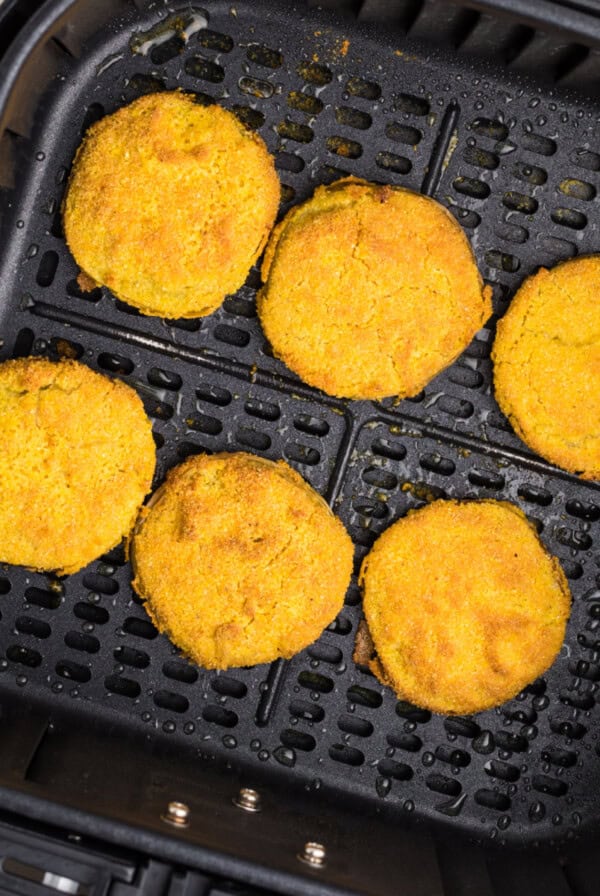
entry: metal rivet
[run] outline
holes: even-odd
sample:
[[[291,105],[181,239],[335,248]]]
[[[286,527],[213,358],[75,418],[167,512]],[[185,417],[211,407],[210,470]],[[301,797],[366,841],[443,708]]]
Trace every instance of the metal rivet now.
[[[241,788],[237,796],[233,798],[233,802],[237,807],[246,811],[255,813],[261,811],[261,800],[260,795],[256,790],[249,788]]]
[[[301,861],[313,867],[322,867],[325,865],[326,855],[326,849],[322,844],[310,841],[304,844],[303,852],[298,854],[297,858]]]
[[[162,814],[161,817],[162,821],[178,827],[186,827],[189,823],[189,819],[190,811],[188,806],[182,802],[172,801],[168,804],[166,813]]]

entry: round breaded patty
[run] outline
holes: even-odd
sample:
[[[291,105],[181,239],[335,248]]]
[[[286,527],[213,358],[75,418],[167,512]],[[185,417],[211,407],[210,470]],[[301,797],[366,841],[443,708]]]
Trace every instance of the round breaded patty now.
[[[0,561],[44,571],[55,571],[60,575],[73,573],[118,544],[131,530],[140,506],[151,485],[155,464],[155,447],[150,424],[138,394],[128,386],[97,373],[75,361],[52,362],[38,357],[4,362],[0,367]]]
[[[473,713],[505,702],[549,668],[562,645],[570,609],[570,592],[558,560],[547,553],[524,513],[508,502],[485,501],[436,501],[406,515],[382,534],[365,560],[361,572],[365,616],[378,659],[373,664],[373,671],[401,697],[427,709],[444,714]]]
[[[272,159],[261,137],[247,130],[233,114],[218,106],[199,106],[189,94],[166,92],[144,96],[91,126],[76,154],[63,209],[65,237],[78,265],[93,284],[106,285],[117,297],[148,314],[172,318],[205,316],[217,308],[226,295],[236,291],[261,253],[274,222],[281,190]]]
[[[526,280],[514,296],[508,311],[498,324],[493,351],[495,392],[498,403],[520,437],[535,451],[554,464],[585,479],[600,479],[600,305],[597,300],[600,289],[600,255],[566,261],[549,271],[543,268]]]
[[[377,399],[394,395],[405,397],[414,395],[461,353],[491,313],[490,289],[484,287],[467,238],[449,212],[433,200],[400,187],[376,185],[351,177],[317,189],[310,200],[290,211],[271,234],[261,270],[265,284],[258,297],[258,309],[263,329],[276,355],[309,384],[335,396],[357,399]]]
[[[285,462],[276,463],[244,453],[194,456],[173,470],[142,513],[129,546],[135,574],[134,588],[146,601],[146,608],[154,622],[187,656],[204,667],[220,669],[264,663],[280,657],[290,657],[314,641],[341,610],[353,567],[353,546],[348,534],[321,497]]]

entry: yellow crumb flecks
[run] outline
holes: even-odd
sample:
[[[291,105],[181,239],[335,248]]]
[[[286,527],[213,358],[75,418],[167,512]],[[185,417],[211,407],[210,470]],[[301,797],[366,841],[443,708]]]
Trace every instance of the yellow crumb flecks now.
[[[400,187],[376,185],[351,177],[317,189],[310,200],[290,210],[271,235],[262,264],[263,285],[257,305],[262,325],[276,355],[306,382],[336,396],[359,399],[377,399],[392,395],[413,396],[462,352],[491,313],[490,287],[484,287],[468,240],[449,212],[435,201]]]
[[[150,424],[138,394],[127,385],[96,373],[77,361],[67,360],[56,363],[43,359],[26,358],[0,364],[0,476],[0,561],[44,571],[55,571],[60,575],[73,573],[118,544],[132,528],[140,506],[151,485],[155,464],[155,447]]]
[[[273,161],[260,137],[246,129],[232,113],[218,106],[200,106],[191,96],[176,91],[146,95],[91,126],[77,152],[63,208],[65,237],[75,259],[85,273],[87,285],[106,285],[119,298],[147,313],[171,318],[205,316],[242,285],[249,270],[261,253],[276,216],[281,189]]]
[[[492,355],[496,399],[517,433],[532,449],[556,465],[585,479],[600,480],[600,306],[597,299],[600,288],[600,254],[567,261],[549,271],[543,268],[524,282],[514,297],[508,311],[498,324]]]
[[[460,502],[438,501],[409,513],[385,531],[363,562],[360,577],[365,615],[377,657],[371,669],[384,683],[392,686],[400,698],[442,714],[468,714],[504,703],[549,668],[561,647],[570,610],[570,593],[566,579],[557,559],[548,554],[525,515],[511,503],[488,500]]]
[[[243,453],[194,456],[173,470],[142,513],[131,540],[130,552],[135,574],[134,588],[146,601],[146,608],[156,624],[187,656],[204,667],[221,669],[273,661],[279,657],[290,657],[314,641],[341,610],[353,567],[353,546],[347,532],[323,500],[290,466]]]

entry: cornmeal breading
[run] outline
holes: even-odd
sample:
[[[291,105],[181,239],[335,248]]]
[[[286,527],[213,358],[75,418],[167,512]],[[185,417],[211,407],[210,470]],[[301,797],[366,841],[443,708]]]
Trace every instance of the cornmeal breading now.
[[[276,463],[244,453],[194,456],[173,470],[142,513],[132,537],[130,551],[135,574],[134,587],[146,601],[146,608],[154,622],[186,655],[204,667],[223,669],[272,661],[279,657],[290,657],[314,641],[341,610],[353,567],[353,546],[348,534],[320,496],[285,462]]]
[[[274,230],[267,247],[261,273],[265,284],[258,298],[258,310],[264,330],[276,355],[306,382],[336,396],[359,399],[377,399],[392,395],[413,396],[461,353],[491,313],[490,288],[483,286],[468,240],[450,213],[434,200],[396,186],[379,186],[351,177],[317,189],[310,200],[292,209]]]
[[[273,160],[261,138],[247,130],[233,114],[216,105],[205,107],[194,102],[193,97],[176,91],[146,95],[94,124],[87,133],[76,155],[63,209],[65,235],[71,251],[91,285],[106,285],[117,297],[148,314],[172,318],[206,316],[218,307],[226,295],[236,291],[261,253],[274,222],[279,203],[280,187]]]
[[[505,316],[499,321],[493,351],[495,392],[498,403],[520,437],[535,451],[554,464],[585,479],[600,479],[600,306],[598,302],[600,287],[600,255],[569,260],[549,271],[543,268],[526,280],[515,295]]]
[[[548,669],[562,646],[570,607],[570,591],[558,560],[547,553],[525,515],[511,503],[488,500],[462,502],[437,501],[409,513],[384,532],[362,564],[361,577],[366,621],[377,657],[369,657],[370,645],[363,631],[356,654],[370,663],[372,671],[384,683],[392,686],[400,697],[436,712],[448,714],[477,712],[503,703]]]
[[[150,488],[155,466],[155,447],[150,424],[137,393],[127,385],[98,374],[76,361],[51,362],[37,357],[4,362],[0,369],[0,561],[44,571],[55,571],[60,575],[73,573],[120,542],[130,532],[142,501]]]

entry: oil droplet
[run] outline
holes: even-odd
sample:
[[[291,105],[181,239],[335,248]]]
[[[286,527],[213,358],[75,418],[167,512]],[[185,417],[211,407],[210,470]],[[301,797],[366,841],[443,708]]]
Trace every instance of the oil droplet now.
[[[270,754],[268,750],[263,749],[258,752],[258,757],[260,761],[266,761],[270,758]]]
[[[46,157],[44,152],[42,151],[38,151],[35,156],[36,160],[40,161],[44,161]]]
[[[433,765],[435,761],[435,758],[433,754],[429,752],[423,753],[421,761],[424,766],[428,767]]]
[[[26,685],[28,680],[26,675],[22,674],[20,674],[16,676],[16,684],[22,687]]]
[[[437,805],[435,809],[441,813],[451,817],[457,817],[460,813],[467,799],[467,794],[464,793],[453,799]]]
[[[195,731],[195,724],[192,722],[188,722],[183,725],[183,730],[186,735],[190,735],[194,733]]]
[[[162,728],[165,733],[173,733],[176,729],[176,723],[170,720],[166,720],[163,724]]]
[[[54,682],[51,686],[51,690],[55,693],[59,694],[58,693],[62,692],[63,688],[63,684],[60,682]]]
[[[256,739],[250,742],[250,748],[253,752],[257,752],[261,747],[261,741],[257,739]]]
[[[552,816],[552,823],[556,826],[560,825],[563,821],[562,816],[558,813],[556,813],[556,814]]]
[[[16,222],[16,226],[18,229],[22,229],[24,226],[24,222],[23,220],[19,220]]]
[[[143,711],[145,712],[142,712],[141,717],[142,721],[147,722],[151,721],[152,717],[151,713],[147,711]]]
[[[497,822],[497,826],[500,830],[504,831],[509,827],[511,823],[511,818],[507,815],[503,815],[498,818]]]
[[[0,671],[5,671],[8,667],[8,661],[4,659],[3,659],[1,660],[0,661]]]
[[[376,779],[376,789],[377,793],[381,798],[385,798],[390,792],[392,783],[390,778],[379,776]]]
[[[546,814],[546,809],[544,803],[540,801],[538,801],[530,805],[528,812],[529,817],[532,822],[539,822],[543,820]]]
[[[406,800],[403,804],[403,809],[407,812],[413,812],[415,807],[414,802],[411,800]]]
[[[283,746],[278,746],[273,752],[274,758],[281,764],[288,767],[294,767],[296,760],[296,754],[294,750]]]
[[[237,746],[237,742],[236,738],[231,735],[226,735],[222,737],[222,742],[225,747],[229,749],[233,749]]]

